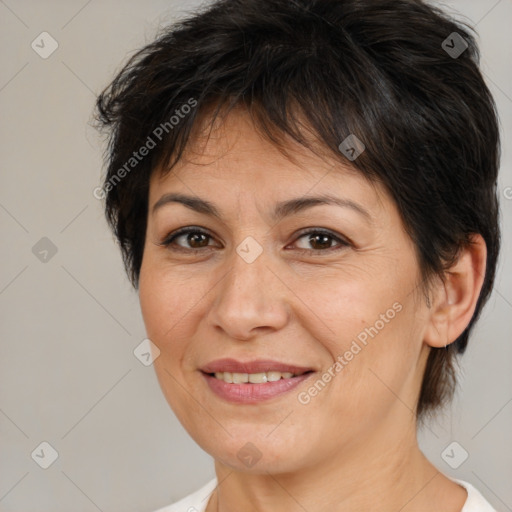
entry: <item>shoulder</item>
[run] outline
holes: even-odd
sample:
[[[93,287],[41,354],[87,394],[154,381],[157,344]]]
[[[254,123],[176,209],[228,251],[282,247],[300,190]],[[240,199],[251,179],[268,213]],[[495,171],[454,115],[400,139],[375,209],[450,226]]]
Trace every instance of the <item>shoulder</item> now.
[[[462,480],[452,479],[467,490],[468,496],[463,508],[462,508],[461,512],[497,512],[477,489],[471,484]]]
[[[157,510],[154,512],[205,512],[209,497],[217,486],[217,479],[215,478],[196,491],[177,502]]]

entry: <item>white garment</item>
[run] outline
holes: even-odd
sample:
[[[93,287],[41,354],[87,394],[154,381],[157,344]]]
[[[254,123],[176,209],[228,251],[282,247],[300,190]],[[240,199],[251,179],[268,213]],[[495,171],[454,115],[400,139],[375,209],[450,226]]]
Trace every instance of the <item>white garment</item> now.
[[[208,503],[210,497],[217,485],[217,479],[215,478],[198,490],[177,502],[160,509],[154,512],[204,512]],[[461,512],[496,512],[496,510],[491,506],[474,486],[467,482],[461,480],[451,479],[466,489],[468,496]]]

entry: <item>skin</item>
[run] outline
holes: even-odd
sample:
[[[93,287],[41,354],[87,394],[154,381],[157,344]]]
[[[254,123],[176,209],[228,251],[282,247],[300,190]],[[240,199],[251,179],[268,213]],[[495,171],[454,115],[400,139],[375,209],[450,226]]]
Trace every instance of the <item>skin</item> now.
[[[440,473],[423,455],[417,446],[415,409],[428,352],[455,340],[471,319],[485,272],[485,244],[479,235],[445,276],[431,287],[430,308],[426,302],[414,246],[388,193],[343,162],[322,158],[289,139],[284,139],[292,160],[259,135],[246,112],[237,108],[216,124],[209,138],[197,132],[182,160],[165,177],[156,171],[151,178],[146,241],[140,276],[139,297],[148,336],[161,352],[154,364],[163,393],[181,423],[197,443],[214,458],[217,477],[221,483],[209,501],[207,512],[288,510],[292,511],[461,511],[467,492]],[[316,375],[288,393],[260,404],[229,404],[211,392],[198,368],[223,356],[241,360],[272,359],[314,368]],[[307,405],[296,398],[349,349],[353,340],[398,301],[402,308]],[[302,196],[328,194],[354,202],[367,212],[368,217],[349,207],[317,205],[274,222],[271,216],[275,203]],[[175,191],[212,202],[222,214],[219,219],[173,202],[152,211],[154,204],[164,195]],[[247,263],[235,250],[248,235],[258,242],[263,251],[253,263]],[[210,237],[187,238],[185,234],[166,247],[161,245],[168,235],[184,226],[200,226]],[[250,441],[262,455],[254,466],[248,468],[236,455]],[[333,232],[327,242],[302,235],[305,228],[322,228]],[[335,237],[350,242],[342,245]]]

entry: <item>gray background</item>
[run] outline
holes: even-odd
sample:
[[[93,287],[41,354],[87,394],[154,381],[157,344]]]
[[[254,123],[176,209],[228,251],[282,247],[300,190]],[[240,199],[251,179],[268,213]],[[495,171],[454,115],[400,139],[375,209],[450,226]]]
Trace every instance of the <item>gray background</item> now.
[[[117,249],[103,219],[101,202],[92,197],[102,171],[102,142],[89,123],[95,97],[133,50],[150,41],[160,26],[173,21],[199,2],[188,1],[0,0],[1,67],[0,76],[0,135],[1,153],[0,222],[2,233],[0,277],[1,336],[0,355],[0,511],[150,511],[190,492],[214,476],[212,460],[186,434],[164,400],[151,366],[145,367],[132,352],[145,337],[137,296],[125,277]],[[511,337],[512,296],[511,249],[512,183],[511,160],[512,110],[512,0],[460,0],[447,2],[449,9],[463,13],[479,30],[484,72],[499,107],[504,143],[500,186],[504,240],[497,285],[461,364],[461,390],[450,409],[420,434],[421,445],[433,462],[446,474],[472,482],[499,511],[512,510],[512,406]],[[470,454],[466,461],[452,471],[440,454],[454,440]],[[45,60],[30,47],[44,30],[58,42],[58,49]],[[47,470],[35,463],[48,461],[51,452],[37,447],[46,440],[60,455]],[[461,458],[462,450],[456,445],[453,459]],[[58,250],[53,256],[47,240],[46,236]]]

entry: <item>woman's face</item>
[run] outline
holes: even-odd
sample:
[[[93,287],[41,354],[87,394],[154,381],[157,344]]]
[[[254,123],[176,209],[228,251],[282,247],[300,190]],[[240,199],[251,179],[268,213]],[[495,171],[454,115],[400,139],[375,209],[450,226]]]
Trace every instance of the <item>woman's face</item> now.
[[[185,158],[164,178],[155,172],[150,184],[147,232],[140,276],[140,301],[148,336],[161,352],[154,364],[164,396],[183,425],[200,446],[219,461],[231,467],[253,472],[288,472],[336,459],[384,452],[414,427],[414,410],[427,353],[423,340],[429,314],[421,298],[420,275],[413,244],[404,229],[395,205],[386,192],[340,162],[328,163],[291,141],[287,150],[295,156],[293,163],[257,133],[244,111],[232,111],[206,143],[191,145]],[[175,231],[192,226],[192,233],[178,235],[166,246]],[[330,196],[331,202],[304,201],[308,198]],[[191,198],[183,203],[169,194]]]

